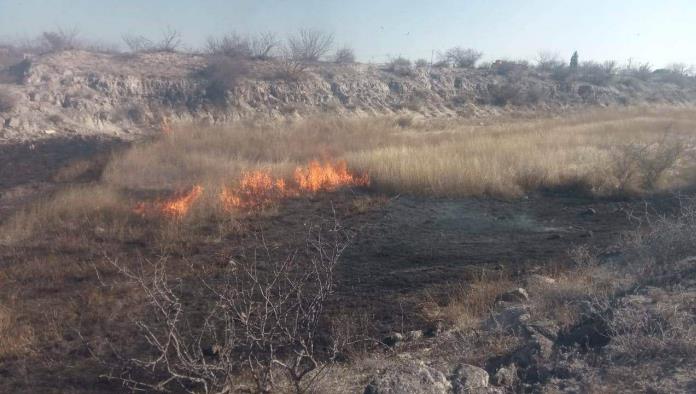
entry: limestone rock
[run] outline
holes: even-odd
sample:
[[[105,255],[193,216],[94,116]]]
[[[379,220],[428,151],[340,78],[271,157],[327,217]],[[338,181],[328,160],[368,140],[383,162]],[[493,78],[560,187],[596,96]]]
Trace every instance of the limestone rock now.
[[[390,366],[373,378],[364,391],[365,394],[444,394],[450,392],[452,385],[443,373],[427,365],[421,361],[415,360],[409,360],[399,364]]]
[[[489,381],[489,374],[484,369],[468,364],[462,364],[456,368],[452,376],[452,384],[454,392],[458,394],[461,393],[470,393],[475,390],[488,387]]]

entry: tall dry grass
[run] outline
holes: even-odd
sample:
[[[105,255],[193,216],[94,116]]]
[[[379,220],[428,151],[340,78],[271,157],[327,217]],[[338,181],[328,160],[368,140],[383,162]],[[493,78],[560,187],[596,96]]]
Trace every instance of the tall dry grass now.
[[[454,197],[484,195],[511,197],[539,188],[551,188],[582,184],[598,195],[640,190],[640,182],[636,179],[633,185],[625,185],[620,178],[621,169],[616,167],[622,161],[626,146],[643,146],[657,150],[666,137],[690,148],[696,129],[696,111],[691,109],[635,109],[598,111],[561,118],[549,118],[487,125],[461,124],[454,120],[428,123],[422,122],[403,129],[387,118],[354,120],[338,119],[316,119],[290,123],[242,126],[212,129],[183,128],[151,144],[140,145],[112,161],[104,176],[106,184],[133,189],[173,189],[187,187],[195,183],[233,182],[244,169],[267,168],[280,175],[287,174],[296,166],[318,158],[345,159],[354,170],[368,173],[376,187],[392,192]],[[664,188],[676,186],[683,178],[677,170],[688,163],[682,160],[663,174],[655,187]]]
[[[458,119],[416,120],[405,128],[392,118],[343,119],[325,118],[257,124],[248,123],[222,128],[181,127],[152,141],[137,144],[126,152],[115,155],[105,169],[101,183],[64,192],[22,212],[3,224],[2,238],[22,239],[40,229],[83,222],[67,220],[71,217],[101,216],[106,220],[131,213],[134,198],[156,195],[162,197],[200,184],[205,192],[191,210],[192,218],[205,218],[219,213],[218,196],[222,187],[238,182],[244,170],[268,169],[276,176],[290,177],[295,168],[312,160],[346,160],[352,171],[369,174],[373,188],[387,192],[447,197],[478,196],[514,197],[541,188],[581,187],[587,192],[604,195],[646,192],[646,184],[652,189],[674,188],[689,182],[696,121],[696,108],[634,108],[599,110],[558,117],[519,120],[507,119],[488,125]],[[665,168],[648,177],[641,173],[655,168]]]

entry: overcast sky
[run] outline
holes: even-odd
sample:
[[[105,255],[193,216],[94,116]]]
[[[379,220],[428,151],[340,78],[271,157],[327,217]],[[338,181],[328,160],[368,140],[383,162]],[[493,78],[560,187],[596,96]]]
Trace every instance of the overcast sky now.
[[[472,47],[484,52],[486,59],[534,59],[540,50],[556,52],[568,59],[573,50],[578,50],[582,59],[625,61],[630,58],[660,66],[674,62],[696,64],[696,0],[425,0],[202,0],[194,1],[172,0],[0,0],[0,37],[9,38],[32,36],[44,30],[60,27],[77,27],[85,38],[119,42],[122,33],[139,34],[155,37],[168,26],[180,30],[189,46],[200,45],[207,36],[233,31],[248,33],[270,30],[285,35],[302,27],[322,29],[335,34],[337,44],[348,44],[354,47],[360,60],[380,62],[399,55],[411,58],[430,58],[432,53],[453,46]]]

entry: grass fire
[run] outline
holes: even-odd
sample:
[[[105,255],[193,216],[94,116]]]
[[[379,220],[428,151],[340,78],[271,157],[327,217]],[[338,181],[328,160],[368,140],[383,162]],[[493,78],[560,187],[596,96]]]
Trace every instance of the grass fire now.
[[[0,2],[0,393],[349,394],[696,393],[696,73],[692,37],[696,37],[693,2],[605,2],[600,6],[539,0],[525,5],[482,2],[271,2],[118,2],[118,7],[100,2]],[[485,53],[455,42],[465,36],[467,46],[484,36]],[[42,20],[71,28],[36,31]],[[129,34],[121,35],[115,26],[128,26]],[[99,14],[98,23],[79,19]]]

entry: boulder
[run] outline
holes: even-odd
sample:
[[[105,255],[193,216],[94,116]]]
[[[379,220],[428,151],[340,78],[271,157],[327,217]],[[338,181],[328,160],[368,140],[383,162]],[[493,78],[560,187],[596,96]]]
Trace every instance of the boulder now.
[[[552,278],[545,276],[537,274],[532,274],[525,279],[525,285],[533,289],[533,288],[542,287],[548,287],[556,284],[556,280]]]
[[[449,392],[452,388],[451,384],[443,373],[427,365],[421,361],[415,360],[409,360],[388,367],[372,379],[363,392],[366,394],[444,394]]]
[[[411,341],[418,340],[422,338],[423,336],[424,335],[422,330],[414,330],[406,333],[405,338],[406,340]]]
[[[506,366],[499,368],[491,378],[492,383],[498,386],[510,386],[514,385],[517,379],[517,372],[515,364],[511,364]]]
[[[559,334],[560,328],[557,323],[551,320],[544,319],[540,320],[536,320],[525,324],[524,327],[527,333],[530,337],[535,334],[541,335],[553,341],[557,339]]]
[[[468,364],[460,364],[455,370],[452,376],[452,385],[454,393],[469,393],[474,392],[479,389],[484,389],[488,387],[489,381],[489,374],[484,369]]]
[[[515,332],[520,332],[525,324],[529,321],[530,317],[526,307],[519,305],[507,307],[501,311],[493,314],[484,322],[484,328],[491,330],[499,330],[506,331],[511,330]]]
[[[513,302],[522,303],[528,301],[529,296],[526,290],[522,288],[518,288],[509,291],[501,295],[499,299],[506,302]]]
[[[554,343],[549,339],[541,335],[533,334],[527,344],[516,351],[513,355],[512,360],[517,364],[525,368],[536,364],[540,361],[549,359],[552,355]]]
[[[404,336],[400,333],[396,332],[393,332],[383,339],[382,342],[386,345],[392,347],[396,345],[404,340]]]

